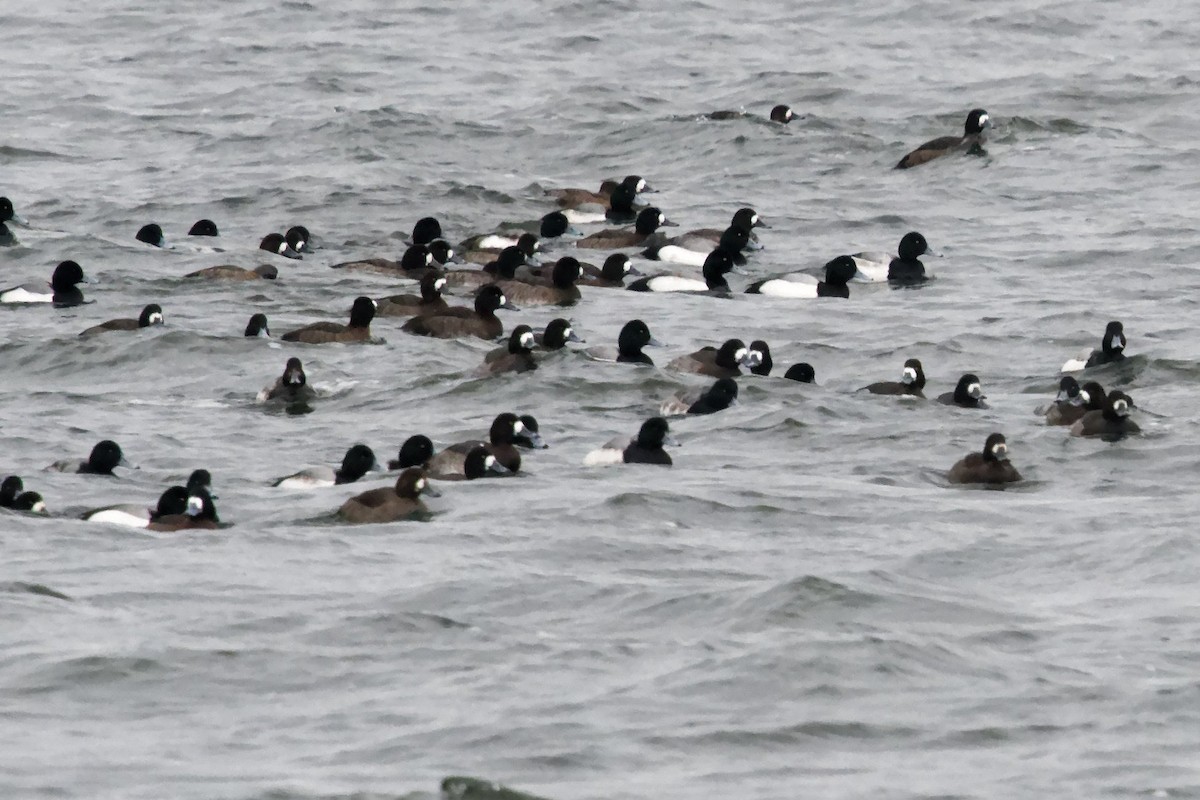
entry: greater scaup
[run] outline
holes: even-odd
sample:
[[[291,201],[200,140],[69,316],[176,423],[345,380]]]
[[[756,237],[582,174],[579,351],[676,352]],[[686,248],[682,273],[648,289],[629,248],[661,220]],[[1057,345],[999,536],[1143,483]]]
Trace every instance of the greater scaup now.
[[[311,243],[311,235],[308,229],[302,225],[297,225],[289,228],[284,237],[289,246],[297,253],[311,253],[315,251]]]
[[[857,269],[856,280],[874,282],[890,281],[903,282],[919,282],[927,277],[923,262],[919,260],[922,255],[937,255],[929,247],[925,237],[919,232],[913,231],[904,235],[899,243],[896,256],[875,252],[861,252],[850,255],[855,262]]]
[[[674,445],[678,444],[670,434],[669,425],[666,419],[659,417],[653,417],[643,423],[636,437],[632,439],[618,437],[599,449],[590,452],[584,459],[584,466],[593,466],[636,463],[669,466],[673,463],[670,455],[663,450],[664,445]]]
[[[244,332],[244,337],[270,338],[270,334],[267,316],[262,313],[255,313],[250,318]]]
[[[677,227],[677,223],[667,219],[658,207],[647,207],[638,212],[633,230],[622,228],[601,230],[584,237],[575,243],[577,248],[594,249],[615,249],[644,246],[652,235],[661,227]]]
[[[1134,406],[1132,398],[1122,391],[1114,391],[1108,394],[1102,410],[1090,410],[1072,425],[1071,434],[1077,436],[1099,436],[1112,441],[1128,434],[1137,434],[1141,432],[1140,427],[1128,417]]]
[[[1064,363],[1060,372],[1073,372],[1092,367],[1119,361],[1125,358],[1124,352],[1127,342],[1123,329],[1123,324],[1119,321],[1110,321],[1107,325],[1102,339],[1101,348],[1097,350],[1089,348],[1085,349],[1077,358],[1071,359]]]
[[[451,287],[479,287],[500,280],[515,280],[517,268],[528,263],[528,255],[516,246],[505,248],[481,269],[454,269],[446,272],[447,285]]]
[[[731,225],[723,231],[715,248],[710,240],[705,237],[652,238],[647,241],[648,247],[640,254],[647,259],[692,266],[702,266],[713,251],[721,250],[730,254],[733,263],[737,264],[746,263],[742,251],[749,243],[749,232],[744,228]]]
[[[540,435],[540,427],[536,418],[531,415],[524,414],[519,417],[523,429],[514,433],[513,442],[516,446],[528,449],[548,449],[549,445]]]
[[[278,233],[272,233],[265,236],[260,242],[259,249],[291,259],[301,259],[302,255],[294,250],[284,236]]]
[[[172,532],[191,529],[214,530],[220,528],[213,497],[202,487],[189,492],[186,508],[182,514],[177,514],[160,516],[146,526],[150,530],[164,532]]]
[[[167,245],[162,228],[157,224],[151,223],[142,226],[136,234],[135,240],[160,248],[165,248]]]
[[[583,274],[576,285],[603,288],[624,288],[625,277],[641,275],[638,271],[634,269],[630,258],[622,253],[613,253],[607,257],[602,266],[598,268],[591,264],[581,263]]]
[[[84,330],[79,336],[92,336],[111,331],[131,331],[156,325],[164,325],[164,319],[161,307],[157,304],[148,304],[142,310],[138,318],[122,318],[109,320]]]
[[[43,498],[40,493],[32,491],[26,491],[16,497],[10,510],[38,514],[48,514],[47,509]]]
[[[443,238],[443,232],[439,221],[433,217],[425,217],[418,220],[415,224],[409,242],[413,244],[427,245],[434,240]]]
[[[953,465],[948,473],[948,481],[955,484],[969,484],[973,483],[1000,484],[1021,481],[1021,475],[1008,459],[1008,450],[1004,436],[999,433],[993,433],[987,437],[982,451],[969,453]]]
[[[494,350],[486,355],[480,370],[482,374],[496,375],[511,372],[521,373],[537,369],[537,362],[532,353],[536,341],[532,328],[527,325],[517,325],[511,333],[508,342],[499,355]]]
[[[466,455],[476,447],[483,446],[510,472],[519,472],[521,465],[521,454],[514,445],[514,437],[524,431],[524,425],[515,413],[506,412],[498,415],[490,426],[488,442],[472,440],[457,443],[443,450],[432,459],[429,466],[429,473],[436,478],[463,474]]]
[[[805,362],[799,362],[790,366],[784,374],[785,379],[804,383],[815,384],[815,371],[812,365]]]
[[[768,343],[762,340],[755,340],[750,343],[746,358],[746,362],[752,374],[763,376],[769,376],[773,366],[773,360]]]
[[[306,488],[325,487],[355,482],[360,479],[369,472],[379,470],[378,463],[372,449],[363,444],[356,444],[348,449],[344,456],[340,467],[336,470],[328,466],[312,467],[276,480],[271,486],[282,488]]]
[[[184,278],[198,278],[218,280],[240,281],[257,280],[276,280],[278,275],[278,270],[274,265],[264,264],[251,269],[233,265],[218,265],[194,271],[186,274]]]
[[[676,274],[663,274],[641,278],[629,284],[627,288],[633,291],[656,292],[708,292],[727,293],[731,290],[724,275],[733,272],[741,272],[735,267],[733,254],[719,247],[707,255],[702,270],[703,280]]]
[[[554,197],[560,207],[571,209],[586,205],[592,205],[609,206],[612,196],[617,189],[623,187],[629,191],[632,197],[640,193],[652,193],[656,191],[639,175],[628,175],[620,183],[610,180],[603,180],[597,192],[578,188],[552,189],[546,191],[547,196]]]
[[[307,383],[307,378],[300,358],[292,357],[287,360],[283,374],[276,379],[272,386],[265,387],[258,393],[256,400],[261,403],[276,400],[288,402],[304,402],[313,399],[315,392]]]
[[[366,342],[370,340],[370,324],[374,317],[376,306],[375,301],[368,297],[360,296],[353,302],[348,325],[328,321],[313,323],[307,326],[287,332],[281,337],[283,341],[306,343],[310,344]]]
[[[582,273],[579,261],[572,256],[564,256],[557,261],[552,270],[549,283],[532,283],[521,280],[497,280],[496,283],[508,298],[522,306],[550,305],[569,306],[577,302],[582,295],[576,284]]]
[[[440,338],[453,338],[467,336],[495,340],[504,334],[503,324],[495,313],[497,309],[519,310],[515,305],[509,302],[499,287],[493,283],[482,288],[476,296],[473,309],[453,307],[434,314],[415,317],[407,321],[402,327],[404,332]]]
[[[424,471],[418,468],[410,468],[401,473],[394,487],[373,489],[359,494],[345,501],[338,511],[338,516],[351,523],[383,523],[401,520],[416,515],[429,515],[429,508],[420,500],[420,495],[440,496],[440,492],[430,486]]]
[[[728,339],[718,348],[707,346],[690,354],[678,357],[667,364],[667,369],[706,375],[712,377],[735,377],[742,374],[740,366],[749,366],[747,359],[749,350],[741,339]]]
[[[438,271],[428,270],[420,280],[420,295],[402,294],[382,298],[377,301],[377,316],[408,317],[439,312],[450,307],[442,295],[442,291],[446,284],[445,274]]]
[[[410,467],[418,467],[425,468],[434,455],[433,443],[426,435],[416,434],[406,439],[399,449],[397,459],[389,460],[388,465],[389,470],[404,469]]]
[[[1043,412],[1047,424],[1054,425],[1071,425],[1086,413],[1089,395],[1083,391],[1075,378],[1071,376],[1065,376],[1061,379],[1058,393],[1054,402]]]
[[[820,282],[810,275],[795,273],[756,282],[747,287],[746,293],[757,294],[780,298],[805,299],[822,297],[849,298],[848,282],[853,279],[857,271],[857,266],[850,256],[840,256],[825,264],[825,278]]]
[[[118,466],[130,468],[136,468],[125,459],[122,449],[117,443],[111,440],[102,440],[93,447],[86,461],[64,460],[52,464],[48,469],[53,471],[84,474],[113,475],[113,470]]]
[[[952,392],[943,393],[936,398],[938,402],[947,405],[954,405],[965,408],[984,409],[989,407],[985,401],[986,397],[983,393],[980,380],[976,374],[966,373],[961,376]]]
[[[646,323],[638,318],[627,322],[618,334],[618,346],[614,352],[611,348],[597,347],[589,348],[584,352],[593,359],[604,361],[613,361],[621,363],[635,363],[653,366],[653,360],[641,350],[646,346],[664,346],[652,336]]]
[[[12,508],[16,497],[24,491],[24,485],[22,479],[18,476],[12,475],[5,478],[0,485],[0,508]]]
[[[555,351],[563,349],[570,342],[581,343],[585,341],[574,332],[570,322],[563,318],[556,318],[547,324],[545,330],[540,333],[534,333],[538,349],[545,351]]]
[[[217,237],[219,234],[217,226],[211,219],[201,219],[194,223],[189,230],[187,235],[194,236]]]
[[[896,169],[905,169],[923,164],[939,157],[958,151],[964,151],[974,154],[983,154],[982,148],[986,141],[986,130],[991,127],[991,121],[986,111],[982,109],[972,109],[966,118],[963,136],[944,136],[928,141],[904,156],[896,166]]]
[[[748,235],[748,242],[746,246],[751,249],[761,249],[753,232],[753,228],[770,228],[751,207],[742,207],[735,212],[729,225],[724,228],[703,228],[690,230],[674,238],[675,242],[683,243],[695,250],[710,249],[718,245],[730,227],[738,227],[744,229]],[[710,242],[707,246],[702,246],[701,241]]]
[[[720,378],[711,386],[702,392],[680,394],[662,403],[660,407],[661,416],[696,415],[705,415],[719,412],[736,403],[738,395],[738,386],[733,378]]]
[[[11,222],[19,226],[28,227],[29,224],[26,219],[16,213],[13,205],[11,201],[8,197],[0,197],[0,222]]]
[[[874,394],[893,395],[903,395],[924,398],[923,390],[926,381],[921,362],[916,358],[905,360],[901,381],[897,382],[889,381],[874,383],[860,389]]]
[[[471,264],[488,265],[496,261],[502,252],[511,248],[519,250],[523,257],[517,264],[534,264],[542,249],[538,236],[530,232],[525,232],[514,238],[492,234],[487,235],[480,242],[487,245],[470,247],[459,244],[463,255],[461,260]]]
[[[403,276],[419,280],[434,264],[435,259],[428,245],[422,244],[408,245],[398,261],[380,257],[368,258],[334,264],[330,268],[354,271],[365,271],[387,273],[402,272]]]
[[[53,273],[50,284],[51,292],[44,292],[39,285],[29,285],[14,287],[0,292],[0,303],[50,303],[59,308],[70,307],[84,304],[85,300],[77,284],[90,282],[77,262],[70,260],[59,262]]]
[[[151,508],[138,504],[119,504],[91,510],[80,516],[83,520],[117,525],[125,527],[144,529],[152,522],[160,518],[186,513],[191,490],[209,488],[202,482],[189,482],[188,486],[171,486],[161,494],[155,507]]]
[[[0,247],[10,247],[18,245],[19,241],[16,237],[4,222],[0,220]]]

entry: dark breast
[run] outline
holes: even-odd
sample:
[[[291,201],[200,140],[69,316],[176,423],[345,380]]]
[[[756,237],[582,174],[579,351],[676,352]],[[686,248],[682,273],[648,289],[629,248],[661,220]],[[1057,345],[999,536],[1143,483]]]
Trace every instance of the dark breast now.
[[[625,463],[638,463],[660,465],[672,465],[672,461],[668,453],[661,449],[646,449],[635,442],[625,448],[623,457]]]
[[[370,338],[369,328],[356,328],[333,322],[318,322],[284,334],[281,338],[285,341],[314,344],[359,342],[366,341]]]
[[[953,483],[987,483],[994,484],[1012,482],[1021,480],[1021,476],[1013,465],[1006,461],[986,461],[980,453],[971,453],[956,463],[949,472],[949,480]]]

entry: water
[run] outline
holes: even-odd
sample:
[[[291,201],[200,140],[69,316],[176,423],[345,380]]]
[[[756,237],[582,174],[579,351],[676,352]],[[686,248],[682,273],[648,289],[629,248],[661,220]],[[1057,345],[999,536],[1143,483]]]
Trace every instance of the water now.
[[[4,516],[0,581],[0,790],[8,798],[434,798],[444,777],[469,774],[548,798],[1200,796],[1194,516],[1189,477],[1196,473],[1195,224],[1198,24],[1183,6],[1159,3],[868,4],[567,3],[125,5],[107,0],[82,8],[55,1],[6,11],[1,190],[35,226],[1,254],[6,285],[44,279],[67,256],[99,279],[83,309],[0,308],[2,472],[21,474],[60,517]],[[769,341],[778,368],[810,360],[820,386],[743,378],[741,406],[713,417],[678,421],[674,469],[583,469],[585,452],[636,426],[695,377],[557,357],[534,374],[482,380],[472,374],[490,344],[408,338],[391,319],[374,324],[381,346],[274,347],[239,336],[252,311],[266,311],[276,334],[318,318],[344,319],[353,296],[396,291],[382,276],[331,274],[326,265],[361,256],[397,256],[416,218],[435,213],[453,238],[547,212],[542,187],[589,185],[634,172],[663,189],[651,198],[685,227],[720,225],[743,203],[770,221],[752,276],[816,266],[841,252],[888,249],[914,228],[946,257],[929,262],[938,280],[917,292],[855,287],[850,302],[797,303],[590,291],[570,315],[589,345],[612,344],[623,321],[641,316],[669,346],[651,353],[658,363],[732,336]],[[526,478],[447,486],[431,522],[348,528],[329,516],[358,486],[302,494],[269,489],[270,480],[367,442],[384,459],[416,431],[443,445],[481,434],[502,410],[536,414],[552,449],[526,455]],[[1108,319],[1123,319],[1135,359],[1093,376],[1133,394],[1145,435],[1114,444],[1073,439],[1031,413],[1055,391],[1058,365],[1099,338]],[[166,536],[76,522],[78,511],[114,502],[147,502],[198,466],[213,471],[225,533]],[[271,283],[192,285],[179,276],[212,263],[258,264],[260,237],[305,223],[324,246]],[[850,393],[921,357],[934,395],[977,372],[994,408],[982,413]],[[1003,431],[1026,482],[1006,492],[949,489],[943,472],[994,430]],[[889,168],[916,143],[954,130],[976,105],[996,121],[986,159],[957,158],[898,173]],[[295,353],[322,394],[310,415],[290,416],[252,403]],[[38,471],[115,438],[140,468],[113,480]],[[161,303],[166,329],[79,341],[80,329]],[[789,126],[698,118],[721,107],[764,115],[778,101],[803,115]],[[201,216],[218,221],[224,253],[199,252],[183,234]],[[155,220],[180,247],[168,253],[134,245],[136,228]],[[541,324],[562,312],[535,308],[503,319]]]

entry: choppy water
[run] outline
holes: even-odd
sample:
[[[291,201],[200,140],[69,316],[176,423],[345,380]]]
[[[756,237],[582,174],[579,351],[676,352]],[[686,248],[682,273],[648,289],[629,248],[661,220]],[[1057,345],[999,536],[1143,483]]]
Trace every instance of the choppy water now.
[[[54,1],[4,10],[0,189],[35,226],[0,255],[5,285],[46,278],[56,262],[73,257],[100,280],[84,309],[0,308],[0,472],[22,474],[61,518],[0,517],[0,792],[6,797],[299,799],[433,797],[445,775],[476,775],[549,798],[1200,796],[1196,505],[1196,315],[1197,69],[1200,25],[1186,4],[1052,3],[569,3],[124,5],[105,0],[85,7]],[[675,469],[582,469],[586,451],[636,426],[689,377],[560,357],[533,374],[485,381],[471,375],[488,344],[414,339],[379,319],[383,346],[274,348],[239,336],[251,311],[266,311],[277,333],[319,317],[342,319],[354,295],[393,292],[383,277],[333,274],[326,265],[358,256],[396,255],[416,218],[435,213],[453,238],[549,211],[541,187],[585,185],[636,171],[663,190],[652,198],[685,227],[723,224],[738,205],[751,204],[773,225],[751,267],[756,275],[819,265],[840,252],[888,249],[915,228],[946,256],[931,263],[939,279],[921,291],[857,290],[849,302],[796,303],[590,291],[570,315],[590,344],[611,344],[624,320],[641,316],[667,345],[657,363],[731,336],[768,340],[778,365],[812,361],[820,386],[743,378],[741,406],[713,417],[678,422]],[[305,494],[268,489],[269,480],[366,442],[384,458],[415,431],[446,444],[481,433],[499,410],[536,413],[552,449],[526,456],[527,478],[447,487],[432,522],[355,527],[330,524],[329,513],[360,486]],[[1114,444],[1073,439],[1031,414],[1054,391],[1061,362],[1098,338],[1108,318],[1123,319],[1135,359],[1094,376],[1133,394],[1146,435]],[[146,502],[199,466],[213,471],[225,533],[171,536],[131,533],[72,520],[71,513],[112,502]],[[215,262],[258,263],[261,235],[305,223],[324,245],[273,283],[193,286],[179,276]],[[872,380],[894,379],[908,356],[922,358],[935,395],[966,371],[979,373],[994,409],[983,414],[849,393]],[[943,470],[994,430],[1004,431],[1026,483],[1006,492],[948,489]],[[889,168],[920,141],[957,130],[970,107],[986,106],[996,123],[986,159],[956,158],[901,173]],[[324,395],[306,417],[267,412],[252,401],[294,352]],[[113,437],[142,468],[113,481],[38,471]],[[159,301],[170,326],[152,333],[79,341],[78,330]],[[804,115],[789,126],[698,119],[718,107],[764,113],[778,101]],[[200,216],[218,221],[226,254],[195,252],[182,234]],[[168,253],[134,245],[133,232],[154,220],[182,247]],[[544,323],[559,312],[533,309],[504,319]]]

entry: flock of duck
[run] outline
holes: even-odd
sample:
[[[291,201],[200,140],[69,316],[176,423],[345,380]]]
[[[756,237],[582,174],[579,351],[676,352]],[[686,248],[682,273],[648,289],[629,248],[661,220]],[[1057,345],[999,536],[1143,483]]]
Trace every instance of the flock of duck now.
[[[557,207],[533,222],[506,225],[450,245],[436,217],[419,219],[400,259],[368,258],[331,265],[336,270],[367,271],[415,282],[419,292],[353,300],[346,323],[319,321],[281,334],[282,341],[310,345],[371,342],[371,323],[378,317],[408,318],[400,329],[409,334],[447,339],[471,336],[500,344],[482,359],[480,375],[534,371],[547,355],[580,341],[565,318],[555,319],[540,331],[521,323],[507,333],[498,312],[526,306],[572,306],[583,298],[581,287],[663,293],[689,292],[720,296],[733,292],[725,276],[738,272],[761,246],[758,232],[769,227],[752,208],[737,209],[728,226],[667,235],[666,229],[677,227],[659,208],[638,202],[654,191],[642,177],[633,174],[620,181],[604,181],[597,190],[559,189],[545,193]],[[421,495],[436,495],[431,480],[470,480],[519,472],[523,450],[544,448],[535,417],[504,412],[495,418],[486,440],[464,441],[437,452],[428,436],[408,438],[387,468],[401,471],[394,487],[369,490],[344,501],[337,514],[351,522],[385,522],[428,513]],[[708,390],[664,401],[659,415],[643,422],[633,439],[618,439],[587,455],[584,465],[628,463],[671,465],[669,415],[718,413],[736,402],[741,371],[769,376],[774,367],[767,342],[731,339],[672,360],[666,368],[715,378]],[[854,253],[832,258],[816,276],[794,272],[751,282],[744,292],[786,299],[849,298],[851,283],[919,284],[929,279],[922,257],[932,253],[924,236],[914,231],[902,236],[895,254]],[[209,472],[196,469],[185,486],[168,487],[153,509],[132,504],[87,511],[85,519],[164,531],[219,527]],[[1139,430],[1129,415],[1135,404],[1128,394],[1064,375],[1057,398],[1043,412],[1047,424],[1068,426],[1073,435],[1116,438]],[[991,433],[980,451],[967,454],[947,471],[950,483],[999,485],[1021,480],[1002,433]],[[20,286],[0,291],[0,303],[78,305],[86,303],[80,285],[89,282],[78,262],[67,260],[55,267],[48,286]],[[904,156],[896,168],[908,169],[951,154],[981,154],[991,122],[985,110],[975,109],[968,114],[963,134],[933,139]],[[340,467],[310,469],[278,479],[276,487],[348,484],[381,467],[371,449],[359,443],[348,450]],[[644,320],[632,319],[620,329],[615,348],[591,347],[582,351],[592,359],[639,365],[654,365],[642,348],[658,344]],[[258,401],[303,409],[314,397],[300,358],[292,356],[277,380],[258,394]],[[1076,372],[1123,359],[1127,340],[1121,322],[1109,322],[1099,347],[1063,364],[1062,373]],[[103,475],[128,464],[118,443],[107,440],[97,443],[86,460],[54,463],[49,469]],[[873,383],[859,391],[924,399],[925,377],[920,360],[908,359],[898,380]],[[303,225],[263,237],[259,249],[296,260],[314,251],[313,237]],[[188,279],[238,281],[275,280],[280,270],[270,263],[251,268],[223,264],[188,273]],[[11,475],[0,485],[0,507],[45,514],[45,500]],[[87,328],[79,335],[89,337],[164,324],[163,309],[150,303],[136,319],[113,319]],[[964,373],[953,390],[936,397],[937,402],[965,408],[987,408],[979,377]],[[8,198],[0,198],[0,246],[18,243],[9,225],[28,226]],[[633,250],[649,261],[674,265],[674,271],[640,275],[628,253]],[[137,241],[156,247],[169,246],[159,225],[150,223],[136,233]],[[271,337],[267,316],[255,312],[244,331],[245,336]],[[786,379],[814,383],[813,366],[798,362],[783,372]],[[216,223],[200,219],[188,236],[217,237]],[[473,295],[469,305],[452,305],[445,297],[447,290]],[[784,125],[794,116],[786,106],[776,106],[769,119]],[[579,260],[587,250],[608,253],[599,265]],[[584,236],[575,225],[610,225]],[[541,259],[549,252],[569,250],[550,263]]]

